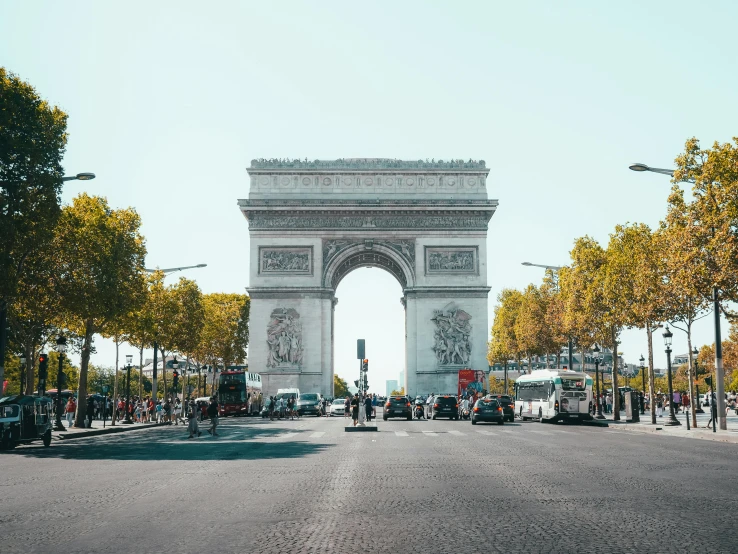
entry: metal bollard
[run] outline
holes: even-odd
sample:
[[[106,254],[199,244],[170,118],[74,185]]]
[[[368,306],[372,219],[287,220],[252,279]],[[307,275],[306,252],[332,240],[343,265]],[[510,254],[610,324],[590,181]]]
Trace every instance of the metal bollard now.
[[[687,425],[687,430],[690,430],[689,411],[685,411],[685,417]]]

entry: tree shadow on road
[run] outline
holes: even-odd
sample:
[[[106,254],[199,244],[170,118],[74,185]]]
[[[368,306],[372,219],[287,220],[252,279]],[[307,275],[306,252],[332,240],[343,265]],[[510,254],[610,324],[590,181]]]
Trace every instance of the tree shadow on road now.
[[[262,442],[253,439],[277,437],[290,431],[281,429],[261,429],[254,433],[223,434],[219,437],[212,437],[203,432],[203,437],[187,440],[184,434],[167,433],[163,434],[141,432],[127,433],[115,436],[108,436],[102,441],[99,437],[69,441],[56,441],[48,448],[36,444],[9,451],[5,451],[1,454],[37,458],[53,458],[73,460],[190,461],[203,460],[244,460],[296,458],[320,453],[332,445],[302,441]]]

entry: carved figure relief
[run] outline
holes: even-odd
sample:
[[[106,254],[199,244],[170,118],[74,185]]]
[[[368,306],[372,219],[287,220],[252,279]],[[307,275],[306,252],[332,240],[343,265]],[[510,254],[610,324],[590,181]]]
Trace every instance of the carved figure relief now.
[[[470,359],[471,351],[471,315],[461,309],[452,301],[441,310],[435,310],[432,319],[436,327],[434,335],[434,344],[433,348],[439,365],[467,365]]]
[[[484,215],[474,216],[411,216],[403,217],[385,216],[366,217],[346,216],[294,216],[253,213],[248,216],[250,229],[347,229],[369,227],[389,229],[463,229],[486,230],[489,217]]]
[[[312,249],[308,247],[260,247],[259,254],[259,273],[296,274],[312,274]]]
[[[449,248],[445,247],[426,247],[426,273],[436,273],[477,274],[477,251],[476,247]]]
[[[271,319],[267,327],[267,342],[269,352],[267,362],[267,367],[293,367],[301,364],[303,355],[302,332],[300,317],[297,311],[291,308],[275,308],[271,314]]]
[[[323,266],[325,267],[330,260],[337,254],[341,251],[350,246],[351,246],[357,243],[352,241],[346,240],[325,240],[323,246]]]
[[[405,257],[412,265],[415,260],[415,242],[412,240],[398,240],[394,241],[378,241],[377,244],[383,244],[393,249]]]

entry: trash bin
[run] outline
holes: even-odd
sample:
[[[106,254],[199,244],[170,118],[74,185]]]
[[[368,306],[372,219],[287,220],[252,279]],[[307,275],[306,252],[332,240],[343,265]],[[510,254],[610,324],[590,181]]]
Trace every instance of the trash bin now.
[[[640,400],[638,392],[634,391],[629,391],[625,393],[625,402],[626,422],[632,423],[636,423],[640,421]]]

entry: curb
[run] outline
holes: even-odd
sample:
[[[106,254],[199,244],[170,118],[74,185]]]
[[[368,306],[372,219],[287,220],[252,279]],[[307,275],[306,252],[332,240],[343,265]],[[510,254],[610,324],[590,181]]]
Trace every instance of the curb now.
[[[620,424],[616,425],[611,425],[608,429],[629,432],[633,432],[645,434],[658,434],[662,436],[667,436],[681,438],[704,440],[708,440],[718,442],[738,444],[738,437],[717,433],[713,433],[709,431],[693,433],[690,430],[690,434],[675,434],[664,430],[663,426],[646,427],[636,426],[630,426],[626,424]]]
[[[87,431],[82,431],[58,435],[58,439],[63,440],[71,440],[79,438],[84,438],[101,435],[110,434],[157,427],[161,427],[161,425],[154,423],[155,424],[117,426],[113,426],[100,429],[95,429]]]

